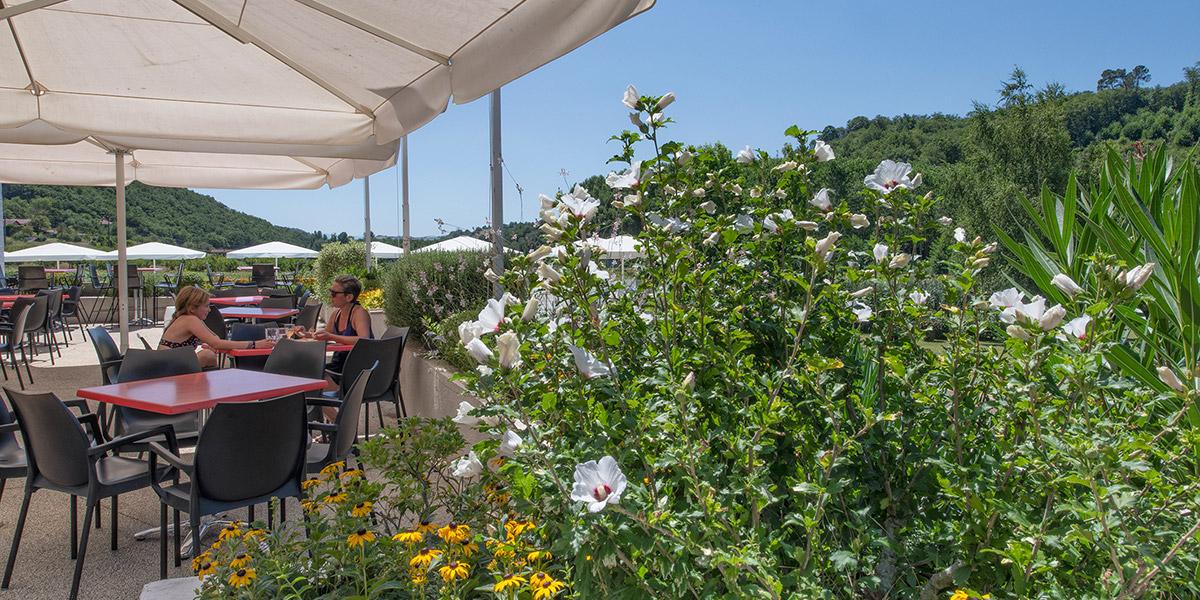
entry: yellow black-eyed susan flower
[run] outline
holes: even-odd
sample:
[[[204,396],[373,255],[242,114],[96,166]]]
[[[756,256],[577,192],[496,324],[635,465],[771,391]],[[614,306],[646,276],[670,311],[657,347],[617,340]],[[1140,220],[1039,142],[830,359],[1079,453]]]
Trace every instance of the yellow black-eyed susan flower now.
[[[552,579],[540,587],[533,590],[533,600],[547,600],[552,598],[563,590],[567,586],[561,581]]]
[[[423,521],[416,527],[417,531],[421,532],[426,534],[435,532],[438,528],[437,524],[427,521]]]
[[[463,555],[468,558],[475,554],[478,550],[478,545],[470,540],[466,540],[461,543],[460,548]]]
[[[236,523],[231,523],[222,528],[218,536],[218,541],[224,542],[223,541],[241,536],[242,532],[238,524]]]
[[[256,577],[255,569],[251,568],[242,568],[230,574],[229,580],[229,584],[235,587],[243,587],[249,585]]]
[[[421,543],[424,539],[424,534],[418,531],[409,531],[405,532],[396,533],[392,538],[394,541],[411,545]]]
[[[230,563],[230,568],[235,570],[243,568],[251,562],[251,557],[243,552],[234,556]]]
[[[552,555],[551,552],[543,550],[535,550],[528,553],[527,557],[526,557],[529,562],[535,562],[546,561],[552,559]]]
[[[320,504],[315,501],[306,499],[301,501],[301,506],[303,510],[307,513],[311,513],[315,512],[320,508]]]
[[[338,461],[328,465],[321,469],[320,474],[322,477],[327,479],[336,476],[345,466],[345,461]]]
[[[504,575],[504,577],[494,585],[494,592],[499,593],[509,590],[515,590],[519,589],[521,585],[527,582],[526,578],[515,574]]]
[[[349,481],[355,479],[364,477],[365,473],[360,469],[350,469],[343,472],[340,476],[343,481]]]
[[[360,529],[347,536],[347,545],[352,548],[360,546],[367,542],[371,542],[375,540],[375,535],[373,532],[366,529]]]
[[[505,527],[509,540],[512,540],[524,533],[535,528],[534,523],[530,520],[514,520],[516,519],[505,522]]]
[[[337,504],[345,501],[348,496],[346,492],[340,490],[336,490],[324,498],[324,502],[328,504]]]
[[[267,534],[266,530],[259,528],[252,528],[247,530],[243,535],[243,539],[248,541],[255,540],[260,540],[264,538]]]
[[[216,572],[217,564],[210,561],[205,561],[196,566],[195,571],[198,577],[202,578]]]
[[[422,586],[427,583],[427,574],[423,571],[415,571],[415,570],[410,573],[410,578],[411,582],[415,585]]]
[[[321,484],[321,479],[315,477],[311,477],[302,481],[301,486],[302,490],[307,490],[319,485]]]
[[[193,571],[198,571],[201,565],[208,562],[211,562],[211,552],[205,551],[192,559],[192,567]]]
[[[546,573],[539,571],[530,576],[529,581],[531,588],[535,590],[542,587],[553,580],[553,577]]]
[[[470,538],[470,526],[463,524],[450,523],[437,530],[437,535],[448,544],[459,543]]]
[[[409,562],[410,567],[422,569],[427,569],[434,558],[442,554],[442,551],[436,549],[426,548],[417,553]]]
[[[452,561],[439,568],[439,574],[445,582],[449,583],[466,578],[469,573],[469,568],[467,564],[462,562]]]
[[[354,517],[361,517],[368,516],[372,511],[373,503],[369,501],[365,501],[354,505],[351,509],[351,515]]]

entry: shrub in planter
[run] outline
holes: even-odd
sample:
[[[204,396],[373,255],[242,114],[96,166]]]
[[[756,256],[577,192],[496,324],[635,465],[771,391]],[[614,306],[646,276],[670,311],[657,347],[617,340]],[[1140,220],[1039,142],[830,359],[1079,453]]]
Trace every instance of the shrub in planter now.
[[[465,371],[475,369],[477,365],[459,341],[459,326],[464,323],[474,322],[479,310],[466,310],[451,315],[436,324],[432,331],[432,345],[437,357],[442,359],[460,371]]]
[[[382,278],[386,296],[386,309],[389,322],[395,325],[413,327],[415,333],[420,333],[454,313],[481,306],[490,295],[491,285],[484,275],[490,264],[490,258],[485,252],[430,252],[410,254],[394,261]]]
[[[318,296],[327,305],[330,301],[327,291],[336,277],[347,274],[357,277],[363,283],[364,291],[373,287],[364,267],[366,256],[365,245],[360,241],[351,241],[346,243],[336,242],[325,244],[318,253],[318,257],[314,261],[312,279],[314,295]]]
[[[1196,371],[1179,357],[1150,377],[1131,378],[1109,358],[1127,341],[1122,325],[1156,299],[1141,290],[1153,268],[1100,252],[1083,258],[1092,276],[1051,302],[1013,290],[978,289],[998,247],[944,219],[907,164],[883,161],[854,198],[834,198],[810,185],[807,173],[812,162],[835,159],[832,149],[794,126],[786,132],[796,140],[779,159],[745,148],[732,161],[661,138],[671,98],[639,96],[631,87],[625,99],[638,129],[616,137],[624,146],[614,159],[628,167],[607,177],[619,197],[613,204],[648,223],[638,237],[644,253],[635,288],[622,289],[585,245],[599,202],[582,189],[541,203],[547,246],[514,260],[501,282],[517,295],[490,301],[460,340],[481,368],[464,374],[469,387],[487,405],[461,413],[460,420],[498,437],[474,445],[478,457],[507,448],[512,457],[495,471],[478,474],[481,487],[504,479],[519,505],[549,532],[554,555],[567,557],[566,583],[577,597],[945,598],[1016,597],[1190,597],[1200,594],[1195,477],[1200,428]],[[925,260],[931,240],[950,234],[954,241],[938,265]],[[848,250],[841,234],[856,230],[871,233],[864,250]],[[542,288],[555,299],[549,310],[521,291]],[[940,302],[931,302],[930,280],[941,288]],[[938,344],[924,342],[931,328],[942,332]]]

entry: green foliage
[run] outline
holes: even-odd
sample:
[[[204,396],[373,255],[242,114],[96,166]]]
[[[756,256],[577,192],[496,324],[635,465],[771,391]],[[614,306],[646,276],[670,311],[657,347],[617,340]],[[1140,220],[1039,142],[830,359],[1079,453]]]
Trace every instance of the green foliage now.
[[[315,282],[314,295],[318,296],[327,305],[330,301],[328,291],[334,279],[342,275],[352,275],[358,278],[363,284],[363,291],[370,289],[365,268],[366,256],[365,244],[360,241],[326,243],[321,249],[313,265],[313,274]]]
[[[469,309],[450,315],[439,322],[432,328],[433,333],[432,342],[434,346],[435,356],[445,361],[460,371],[473,370],[477,364],[470,356],[460,342],[458,330],[460,323],[474,321],[479,311],[474,309]]]
[[[490,265],[490,258],[485,252],[425,252],[409,254],[393,262],[383,276],[388,322],[395,325],[411,327],[418,334],[452,314],[469,309],[478,310],[490,295],[492,286],[484,276]]]

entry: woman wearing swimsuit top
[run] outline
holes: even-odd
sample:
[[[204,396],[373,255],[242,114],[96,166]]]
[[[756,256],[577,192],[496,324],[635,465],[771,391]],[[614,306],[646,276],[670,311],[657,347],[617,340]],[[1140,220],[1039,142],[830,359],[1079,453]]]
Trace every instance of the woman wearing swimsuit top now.
[[[349,275],[342,275],[335,279],[328,290],[332,306],[337,309],[326,322],[325,328],[314,333],[314,339],[340,344],[353,345],[361,338],[372,338],[370,318],[368,311],[357,302],[362,290],[361,284],[357,278]],[[348,352],[335,352],[328,366],[331,371],[341,372]],[[326,419],[331,422],[336,418],[336,409],[327,406],[324,410]],[[338,390],[339,383],[327,375],[327,390]]]
[[[170,323],[165,327],[158,349],[185,347],[198,348],[197,356],[203,368],[215,367],[218,363],[216,354],[211,348],[223,350],[252,348],[270,348],[273,344],[269,340],[248,341],[232,341],[221,339],[207,327],[204,321],[211,309],[209,302],[210,295],[203,290],[192,286],[188,286],[181,289],[176,298],[176,312]],[[199,348],[202,344],[208,348]]]

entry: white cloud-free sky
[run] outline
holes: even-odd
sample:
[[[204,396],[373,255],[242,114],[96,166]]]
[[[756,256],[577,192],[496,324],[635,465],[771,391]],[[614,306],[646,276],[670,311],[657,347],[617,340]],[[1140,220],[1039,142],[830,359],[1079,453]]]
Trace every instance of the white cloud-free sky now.
[[[538,193],[551,194],[568,182],[606,171],[615,147],[607,138],[629,125],[620,96],[630,82],[646,95],[675,91],[673,138],[692,143],[720,141],[733,148],[749,145],[774,151],[784,143],[783,131],[793,123],[812,129],[841,124],[857,115],[947,112],[963,115],[974,100],[993,102],[1001,82],[1015,64],[1025,69],[1035,86],[1058,80],[1070,90],[1091,89],[1103,69],[1149,66],[1154,84],[1180,81],[1182,68],[1200,60],[1200,39],[1193,28],[1200,19],[1200,1],[1166,0],[1139,4],[1110,0],[971,2],[802,2],[794,0],[660,0],[654,9],[502,89],[503,152],[512,177],[524,187],[523,202],[510,175],[505,175],[505,221],[535,218]],[[447,112],[409,137],[412,235],[438,234],[437,218],[456,228],[483,225],[489,216],[488,99],[461,106],[451,105]],[[355,182],[334,190],[302,191],[199,190],[236,209],[309,231],[362,233],[363,184]],[[373,230],[380,235],[399,233],[397,171],[392,168],[371,178]]]

